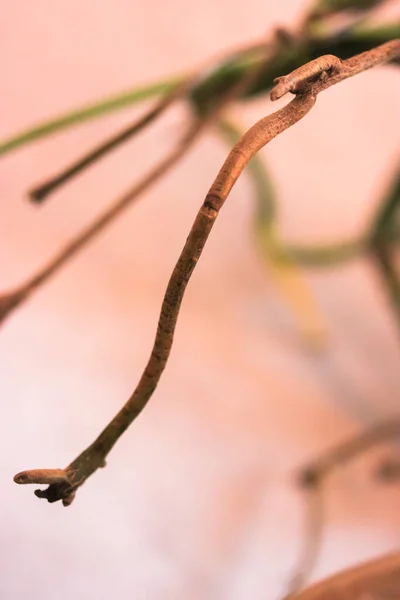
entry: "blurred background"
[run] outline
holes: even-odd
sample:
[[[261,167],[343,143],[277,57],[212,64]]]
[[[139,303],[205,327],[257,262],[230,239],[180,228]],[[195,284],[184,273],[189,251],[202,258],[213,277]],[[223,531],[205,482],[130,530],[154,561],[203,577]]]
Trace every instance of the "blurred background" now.
[[[221,213],[185,296],[170,361],[151,402],[109,455],[108,466],[88,480],[69,509],[34,498],[31,487],[17,488],[11,477],[22,469],[65,466],[95,437],[131,394],[148,359],[165,286],[199,207],[229,148],[210,130],[182,162],[6,321],[0,335],[1,441],[0,598],[109,598],[111,594],[142,600],[235,600],[279,597],[298,555],[304,530],[304,499],[292,479],[296,470],[328,448],[384,418],[399,414],[399,330],[373,262],[361,258],[335,268],[303,271],[320,312],[327,342],[324,353],[306,352],[297,324],[259,255],[252,236],[254,194],[246,175],[240,179]],[[45,1],[4,3],[0,29],[2,88],[0,138],[6,138],[38,122],[119,91],[193,69],[228,50],[255,42],[279,25],[294,27],[308,5],[303,0],[170,2],[116,0],[111,2]],[[400,75],[394,66],[381,66],[322,93],[311,114],[260,152],[272,175],[280,207],[280,228],[285,238],[314,244],[358,235],[369,222],[397,165],[399,144]],[[25,195],[33,184],[45,179],[143,112],[140,105],[38,141],[1,158],[0,274],[2,291],[18,286],[49,259],[66,241],[144,173],[183,131],[187,110],[179,106],[167,112],[160,122],[63,188],[43,207],[30,206]],[[376,453],[336,473],[325,489],[326,527],[314,579],[400,546],[399,486],[377,485],[372,476]],[[244,129],[288,100],[272,105],[266,94],[230,109]],[[400,2],[391,2],[391,19],[400,19]]]

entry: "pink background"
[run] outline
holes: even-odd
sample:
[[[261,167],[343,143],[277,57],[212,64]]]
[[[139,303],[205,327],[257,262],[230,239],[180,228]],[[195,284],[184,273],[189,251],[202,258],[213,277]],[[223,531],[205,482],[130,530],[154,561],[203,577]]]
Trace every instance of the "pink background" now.
[[[25,468],[64,466],[86,447],[131,393],[148,358],[165,285],[199,206],[228,149],[210,132],[181,164],[9,319],[0,334],[1,437],[0,590],[2,598],[108,599],[112,596],[142,600],[276,598],[301,547],[303,503],[291,480],[294,470],[326,448],[369,423],[398,411],[399,339],[373,266],[362,261],[330,271],[308,273],[307,278],[323,313],[331,343],[326,357],[314,358],[302,351],[296,327],[254,248],[251,236],[252,190],[245,176],[236,186],[217,223],[185,297],[171,360],[151,403],[111,453],[107,468],[93,476],[81,489],[70,509],[36,500],[30,488],[16,488],[11,476]],[[4,2],[0,25],[2,89],[0,133],[2,139],[39,121],[114,92],[184,71],[230,48],[257,40],[276,24],[293,24],[304,7],[304,1],[204,0],[200,3],[116,0],[112,1]],[[397,158],[400,75],[394,68],[382,67],[335,87],[321,96],[311,114],[261,153],[273,172],[281,203],[282,231],[293,240],[325,241],[359,233],[368,222]],[[24,280],[154,162],[182,130],[184,113],[175,109],[156,127],[68,185],[40,210],[28,205],[23,194],[31,187],[134,118],[137,109],[128,110],[34,144],[1,159],[1,288],[6,290]],[[400,546],[399,489],[378,487],[371,483],[372,462],[364,460],[332,477],[326,493],[328,523],[315,578]],[[265,97],[231,111],[247,125],[275,109]]]

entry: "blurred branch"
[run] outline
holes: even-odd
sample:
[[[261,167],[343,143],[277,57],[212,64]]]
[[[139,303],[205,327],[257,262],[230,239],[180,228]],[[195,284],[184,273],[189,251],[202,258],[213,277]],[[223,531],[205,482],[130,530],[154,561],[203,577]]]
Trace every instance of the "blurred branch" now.
[[[104,465],[105,458],[118,440],[144,408],[154,392],[167,363],[172,347],[175,329],[182,301],[186,287],[198,261],[217,217],[233,186],[250,160],[260,149],[277,136],[303,118],[314,106],[318,93],[343,80],[400,54],[400,40],[395,40],[341,63],[339,68],[320,71],[321,64],[326,64],[325,57],[302,67],[300,71],[292,74],[293,86],[288,90],[296,95],[294,99],[282,109],[262,119],[249,129],[230,152],[205,198],[188,236],[184,247],[170,278],[162,305],[155,339],[150,357],[134,392],[123,407],[100,434],[97,439],[62,471],[66,474],[67,481],[59,483],[51,483],[46,490],[37,490],[35,494],[52,502],[63,500],[64,504],[69,504],[77,488],[100,467]],[[19,478],[24,475],[29,479],[29,470],[19,474]]]
[[[367,232],[358,238],[345,240],[322,245],[306,246],[291,243],[283,242],[270,248],[270,260],[285,264],[289,259],[305,267],[329,267],[336,266],[350,260],[363,255],[368,255],[377,240],[393,252],[400,241],[399,213],[400,199],[400,165],[397,165],[394,175],[374,217],[372,223],[368,228]]]
[[[339,12],[354,11],[360,13],[367,12],[372,9],[389,1],[387,0],[318,0],[311,12],[310,18],[314,19],[333,15]]]
[[[300,480],[302,485],[306,488],[313,488],[321,484],[324,479],[337,467],[348,462],[371,448],[376,446],[400,435],[400,419],[392,419],[373,427],[348,441],[338,445],[303,469],[300,474]]]
[[[336,446],[301,470],[299,476],[300,485],[307,494],[305,498],[306,506],[306,526],[303,538],[303,547],[298,565],[294,568],[287,594],[282,600],[288,600],[305,586],[315,566],[321,543],[324,524],[323,487],[327,477],[331,474],[334,469],[348,462],[372,448],[400,436],[400,419],[394,419],[382,423]]]
[[[49,195],[71,179],[96,162],[106,154],[113,150],[137,134],[159,117],[168,108],[185,93],[187,86],[187,82],[183,82],[175,87],[170,92],[166,94],[141,118],[98,146],[75,162],[56,176],[44,183],[34,188],[29,195],[31,200],[36,203],[42,203]]]
[[[277,32],[275,44],[269,60],[260,76],[250,88],[241,96],[242,100],[247,100],[266,93],[272,88],[274,80],[284,72],[290,72],[296,69],[306,62],[313,60],[324,54],[333,54],[345,60],[358,53],[364,52],[376,46],[400,37],[400,22],[377,27],[365,26],[357,26],[331,34],[329,30],[302,30],[293,34],[282,29]],[[206,110],[226,89],[235,84],[254,63],[260,63],[259,53],[257,49],[253,55],[247,55],[241,58],[235,57],[227,61],[191,90],[191,99],[199,111]],[[392,57],[391,62],[396,65],[400,62],[398,57]]]
[[[257,77],[262,64],[253,68],[237,85],[226,92],[213,107],[208,114],[196,116],[188,130],[174,150],[164,158],[130,190],[110,207],[91,224],[66,245],[64,249],[37,273],[24,284],[15,290],[0,296],[0,324],[37,289],[41,286],[65,264],[100,233],[136,199],[180,160],[186,153],[209,123],[216,119],[225,105],[231,101],[236,94],[240,94],[246,86],[251,85],[255,77]],[[161,100],[150,113],[151,118],[156,110],[164,109],[166,104],[182,91],[189,82],[183,84],[168,97]],[[148,117],[144,116],[135,126],[137,131]],[[264,51],[268,51],[266,46]]]
[[[41,286],[84,247],[98,235],[134,201],[141,194],[148,189],[179,161],[185,154],[198,138],[206,123],[204,119],[196,119],[189,127],[185,134],[172,151],[168,154],[136,184],[121,197],[111,206],[104,211],[94,222],[84,229],[73,239],[49,262],[24,284],[17,289],[0,296],[0,324],[35,291]]]
[[[342,263],[361,255],[368,247],[368,242],[362,238],[353,240],[347,240],[340,242],[318,246],[299,246],[290,244],[284,247],[284,253],[280,247],[273,249],[273,258],[279,262],[284,262],[289,258],[293,261],[306,267],[325,267],[334,266]]]
[[[320,552],[322,541],[325,517],[323,498],[323,490],[318,487],[307,489],[307,494],[304,499],[305,505],[305,522],[304,531],[302,537],[302,545],[297,565],[294,568],[286,592],[281,600],[289,600],[293,595],[304,587],[311,576]]]
[[[82,124],[90,120],[98,118],[140,102],[147,100],[159,95],[169,93],[182,82],[182,78],[175,77],[165,81],[158,82],[142,87],[135,87],[134,89],[125,91],[111,97],[97,101],[92,104],[65,114],[31,128],[1,142],[0,145],[0,156],[29,143],[33,142],[69,127]]]
[[[396,167],[395,174],[388,187],[388,189],[377,211],[370,228],[371,232],[369,236],[373,239],[378,238],[383,238],[387,240],[394,235],[398,234],[399,227],[396,217],[398,216],[400,204],[400,162]]]
[[[338,31],[332,31],[324,25],[322,13],[315,22],[306,17],[299,30],[291,32],[281,28],[277,30],[269,43],[271,55],[263,70],[253,84],[240,95],[241,99],[248,99],[267,92],[271,89],[274,79],[284,72],[293,71],[305,62],[310,61],[324,54],[335,54],[345,59],[396,38],[400,37],[400,23],[392,23],[375,27],[369,25],[357,24]],[[148,85],[128,90],[65,114],[57,118],[47,121],[0,142],[0,156],[25,145],[72,126],[79,125],[156,96],[169,93],[189,77],[187,73]],[[199,112],[207,112],[214,103],[258,64],[264,63],[264,41],[231,53],[211,69],[204,69],[204,76],[190,92],[190,99]],[[392,61],[399,63],[399,59],[393,56]],[[340,12],[341,8],[336,6],[335,11]],[[369,5],[377,4],[370,0]]]
[[[373,241],[372,250],[372,254],[378,269],[390,303],[394,311],[398,325],[398,329],[400,329],[400,279],[396,268],[395,257],[393,251],[386,242],[378,239]]]

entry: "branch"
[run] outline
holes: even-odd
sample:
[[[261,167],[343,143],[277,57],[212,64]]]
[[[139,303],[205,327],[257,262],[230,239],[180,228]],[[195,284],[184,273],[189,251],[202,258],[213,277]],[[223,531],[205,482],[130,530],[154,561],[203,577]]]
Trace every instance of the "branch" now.
[[[186,81],[178,85],[171,91],[163,96],[144,116],[139,119],[86,154],[56,176],[34,188],[29,194],[30,199],[35,203],[40,204],[52,193],[69,180],[80,173],[88,167],[92,165],[105,155],[119,146],[137,134],[150,124],[156,119],[168,108],[185,93],[187,86]]]
[[[313,585],[295,596],[291,596],[292,600],[397,600],[400,596],[400,552],[395,552],[371,561],[364,562],[357,566],[342,571]]]
[[[247,99],[270,90],[273,79],[282,72],[292,70],[299,66],[304,58],[313,59],[325,53],[334,53],[346,58],[367,50],[374,46],[400,36],[400,24],[396,22],[375,27],[367,26],[354,26],[332,33],[324,24],[322,28],[318,22],[311,27],[306,22],[293,34],[285,31],[283,35],[277,36],[275,51],[263,72],[250,88],[244,90],[241,99]],[[72,111],[28,129],[0,142],[0,156],[25,145],[48,136],[72,126],[79,125],[132,105],[141,101],[170,92],[188,76],[184,74],[142,87],[126,90],[108,98],[99,100],[92,104]],[[261,61],[258,51],[261,44],[257,43],[229,54],[192,90],[191,96],[194,104],[200,107],[212,104],[246,74],[250,70]]]
[[[302,545],[297,564],[293,569],[293,573],[287,586],[287,590],[281,600],[289,600],[294,594],[305,586],[312,573],[321,548],[324,526],[325,514],[322,491],[319,487],[308,489],[305,501],[306,514],[304,532],[302,538]]]
[[[302,485],[307,488],[315,488],[338,466],[348,462],[362,453],[377,445],[388,441],[389,439],[398,437],[400,433],[400,419],[393,419],[377,425],[344,443],[340,444],[329,451],[323,456],[302,470],[300,476],[300,480]]]
[[[18,289],[7,293],[0,296],[0,324],[35,291],[41,286],[84,247],[98,235],[134,201],[141,194],[148,189],[179,161],[181,157],[185,154],[198,138],[206,123],[205,119],[197,119],[190,125],[187,132],[172,151],[168,154],[136,184],[110,207],[105,210],[94,222],[84,229],[61,250],[54,258]]]
[[[124,91],[116,95],[98,101],[93,104],[75,110],[45,122],[33,128],[29,129],[1,142],[0,147],[0,156],[20,147],[27,144],[72,126],[77,125],[121,109],[134,104],[171,91],[182,82],[182,78],[171,78],[171,79],[151,84],[147,86]]]
[[[383,284],[386,289],[387,296],[396,318],[399,330],[400,327],[400,277],[396,268],[395,254],[392,248],[389,247],[388,243],[383,240],[376,239],[373,243],[372,249],[372,254]]]
[[[339,466],[347,463],[361,454],[378,445],[387,442],[393,438],[397,439],[400,434],[400,419],[393,419],[375,426],[343,443],[339,444],[301,470],[299,476],[300,484],[306,493],[306,525],[303,546],[298,563],[288,585],[288,591],[282,600],[289,600],[300,589],[304,586],[313,571],[321,543],[324,523],[323,486],[328,476]],[[399,476],[399,463],[391,461],[382,465],[375,475],[381,479],[392,480]]]
[[[208,124],[214,120],[221,112],[224,106],[254,82],[263,66],[263,62],[247,72],[245,77],[232,88],[228,90],[206,114],[198,115],[182,139],[171,153],[165,157],[138,183],[113,205],[109,208],[89,226],[80,233],[54,258],[25,284],[15,290],[0,297],[0,324],[7,318],[10,313],[28,298],[30,294],[46,282],[54,273],[74,256],[87,244],[91,241],[141,194],[170,169],[185,154]],[[173,99],[174,93],[178,94],[193,82],[193,78],[189,78],[177,91],[171,93]],[[264,53],[268,56],[268,46],[264,43]],[[143,119],[137,123],[142,123]]]
[[[321,71],[319,58],[293,73],[293,84],[286,87],[297,95],[288,105],[269,116],[263,118],[247,131],[231,151],[211,187],[200,209],[169,281],[161,309],[156,336],[151,355],[135,390],[126,403],[93,443],[78,456],[65,470],[68,479],[60,483],[51,483],[46,490],[37,490],[36,495],[52,502],[63,500],[64,504],[69,504],[77,488],[100,467],[104,464],[105,458],[119,438],[144,408],[155,390],[166,365],[172,346],[175,329],[181,304],[186,287],[197,263],[216,219],[233,186],[252,156],[278,135],[303,118],[313,108],[318,93],[339,82],[400,54],[400,40],[394,40],[370,51],[342,62],[336,68]],[[328,64],[323,57],[324,68]],[[29,477],[29,471],[24,473]]]

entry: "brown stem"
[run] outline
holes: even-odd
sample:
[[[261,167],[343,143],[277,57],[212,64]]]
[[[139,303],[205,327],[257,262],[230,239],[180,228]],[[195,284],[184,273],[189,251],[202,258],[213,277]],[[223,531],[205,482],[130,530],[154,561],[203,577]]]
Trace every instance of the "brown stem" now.
[[[221,96],[208,113],[198,118],[188,129],[187,133],[172,152],[161,160],[159,164],[138,183],[113,205],[109,208],[89,226],[81,232],[44,267],[25,284],[13,291],[0,296],[0,324],[8,317],[10,313],[27,299],[31,293],[44,283],[60,268],[116,218],[134,200],[172,167],[185,154],[208,124],[216,118],[225,105],[252,85],[262,69],[263,63],[255,65],[253,69],[248,71],[243,79]],[[172,99],[174,94],[179,95],[197,80],[199,76],[195,74],[191,77],[171,94]],[[268,55],[269,45],[264,44],[264,55]]]
[[[101,232],[118,216],[142,193],[146,190],[178,162],[181,157],[185,154],[198,138],[206,124],[204,120],[199,119],[191,124],[187,132],[174,149],[134,186],[86,228],[84,229],[72,240],[50,261],[23,285],[19,288],[0,297],[0,324],[23,302],[38,288],[42,285],[57,271],[87,244]]]
[[[148,362],[134,392],[122,408],[93,443],[76,458],[66,469],[69,479],[72,483],[53,483],[45,491],[40,490],[35,493],[51,502],[63,499],[70,503],[72,494],[99,466],[103,465],[106,456],[120,437],[146,405],[158,384],[171,350],[175,328],[183,296],[190,277],[199,259],[217,216],[234,184],[253,155],[275,137],[304,117],[311,109],[315,103],[317,93],[345,79],[392,57],[400,54],[400,41],[394,41],[341,63],[340,67],[333,74],[322,70],[324,77],[312,82],[285,107],[262,119],[247,131],[231,151],[211,187],[201,207],[189,234],[185,245],[170,278],[162,305],[154,345]]]
[[[293,573],[290,578],[286,593],[281,600],[289,600],[296,593],[305,586],[312,573],[321,548],[322,538],[325,516],[322,489],[317,487],[312,489],[307,490],[308,493],[305,499],[306,507],[306,514],[304,532],[302,537],[303,543],[300,553],[297,565],[293,568]]]
[[[393,419],[373,427],[369,430],[350,440],[337,446],[307,467],[303,469],[300,475],[300,479],[302,484],[307,487],[315,487],[319,485],[323,479],[329,475],[333,469],[340,465],[349,461],[360,454],[377,445],[385,442],[400,435],[400,419]]]
[[[29,196],[32,201],[37,204],[41,203],[52,193],[65,183],[88,167],[92,165],[106,154],[116,148],[129,139],[141,131],[155,120],[174,102],[187,90],[187,82],[179,85],[171,92],[166,95],[152,108],[142,117],[86,154],[56,176],[41,184],[29,192]]]
[[[322,538],[324,520],[323,493],[323,485],[326,479],[333,470],[340,465],[348,462],[359,455],[372,448],[389,440],[400,436],[400,419],[393,419],[378,425],[343,443],[339,444],[309,465],[300,472],[300,482],[307,493],[306,501],[307,505],[307,524],[303,548],[298,565],[295,569],[289,587],[289,592],[282,600],[289,600],[295,592],[302,588],[307,581],[314,567]],[[397,475],[393,470],[388,475]],[[385,473],[376,473],[383,477]],[[394,466],[392,462],[389,468]]]
[[[107,154],[138,133],[150,124],[177,100],[184,97],[193,86],[198,85],[204,77],[204,70],[207,74],[209,70],[206,66],[204,69],[186,76],[184,80],[162,98],[142,117],[86,154],[60,173],[29,192],[30,199],[35,203],[40,204],[62,185]],[[254,53],[256,49],[260,51],[260,63],[255,63],[254,69],[249,69],[239,83],[232,88],[232,92],[229,97],[237,96],[248,89],[262,72],[265,62],[265,53],[271,54],[272,45],[263,41],[235,51],[234,55],[243,56]],[[224,104],[228,101],[228,94],[223,94],[221,99]],[[219,67],[212,63],[215,70]]]

